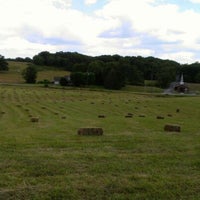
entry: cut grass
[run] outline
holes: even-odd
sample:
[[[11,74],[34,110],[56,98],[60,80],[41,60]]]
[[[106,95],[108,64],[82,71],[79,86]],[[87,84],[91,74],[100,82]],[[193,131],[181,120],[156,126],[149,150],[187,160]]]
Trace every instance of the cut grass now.
[[[9,67],[9,71],[4,72],[0,72],[0,83],[24,83],[24,79],[23,79],[21,74],[24,68],[25,69],[28,65],[28,63],[22,62],[8,61]],[[52,69],[52,67],[42,66],[36,66],[36,67],[38,70],[37,78],[37,82],[42,81],[46,79],[52,82],[53,82],[55,76],[64,76],[69,74],[69,72],[63,70],[57,69],[56,68]]]
[[[173,97],[136,94],[124,91],[112,92],[80,90],[66,90],[58,89],[16,86],[0,86],[0,111],[6,112],[0,115],[0,195],[0,199],[98,199],[199,199],[200,169],[199,121],[200,113],[199,97]],[[77,130],[81,127],[102,127],[104,131],[104,136],[77,136]],[[166,123],[180,124],[182,128],[182,133],[167,133],[162,130]],[[39,117],[39,122],[35,123],[30,122],[30,114],[35,117]],[[126,113],[133,113],[133,118],[125,118]],[[155,119],[159,115],[165,116],[164,120]],[[99,113],[105,115],[104,119],[98,118]],[[141,113],[146,117],[140,118]],[[178,107],[180,112],[175,112]],[[173,117],[168,117],[169,113]],[[66,119],[61,118],[66,115]]]
[[[45,80],[45,79],[50,81],[53,82],[55,76],[56,77],[61,77],[65,76],[69,74],[69,72],[62,70],[54,70],[48,69],[50,70],[40,71],[38,73],[37,81],[41,81]]]

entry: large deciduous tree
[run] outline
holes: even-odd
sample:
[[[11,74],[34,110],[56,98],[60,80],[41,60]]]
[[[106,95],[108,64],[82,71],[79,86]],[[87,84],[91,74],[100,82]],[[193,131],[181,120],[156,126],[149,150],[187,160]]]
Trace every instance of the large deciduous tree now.
[[[123,68],[118,64],[120,63],[114,62],[109,62],[111,63],[107,63],[107,67],[104,70],[105,77],[104,80],[104,87],[108,89],[113,89],[118,90],[122,88],[124,85],[125,87],[125,77]]]
[[[72,72],[70,76],[71,77],[71,81],[74,86],[79,86],[87,84],[86,83],[86,78],[85,73],[81,72]]]
[[[4,57],[5,56],[0,55],[0,71],[8,71],[9,67],[8,69],[8,64]]]
[[[32,65],[30,65],[22,71],[22,75],[26,82],[27,83],[35,83],[37,78],[37,72],[36,68]]]
[[[104,81],[104,77],[103,70],[105,66],[105,63],[102,61],[97,60],[95,61],[94,61],[89,64],[89,68],[88,71],[94,73],[95,79],[95,84],[98,85],[103,85]]]

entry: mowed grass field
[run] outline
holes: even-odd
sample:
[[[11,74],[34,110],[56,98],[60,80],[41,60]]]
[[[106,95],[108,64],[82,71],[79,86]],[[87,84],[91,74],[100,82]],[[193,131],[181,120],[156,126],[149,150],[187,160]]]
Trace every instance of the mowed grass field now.
[[[24,68],[28,67],[28,63],[24,62],[22,62],[8,61],[8,63],[9,71],[4,72],[0,72],[0,83],[6,83],[10,84],[15,83],[19,84],[20,83],[24,83],[25,81],[21,75]],[[38,71],[37,76],[37,83],[38,81],[42,81],[45,79],[50,80],[48,81],[53,81],[55,76],[64,76],[68,74],[66,71],[58,69],[45,66],[36,66],[36,67]]]
[[[0,195],[0,199],[20,199],[44,199],[107,200],[158,199],[170,199],[195,200],[200,199],[200,146],[200,97],[178,97],[137,94],[131,92],[97,91],[90,91],[86,89],[56,89],[39,87],[17,86],[0,86]],[[104,131],[104,136],[79,136],[76,131],[82,127],[101,127]],[[164,125],[169,123],[181,125],[181,133],[169,133],[163,131]],[[39,117],[39,122],[30,122],[31,117]],[[133,114],[132,118],[124,117],[129,113]],[[165,119],[157,119],[158,115],[163,116]],[[98,115],[105,115],[105,118],[98,118]],[[176,112],[177,108],[181,112]]]

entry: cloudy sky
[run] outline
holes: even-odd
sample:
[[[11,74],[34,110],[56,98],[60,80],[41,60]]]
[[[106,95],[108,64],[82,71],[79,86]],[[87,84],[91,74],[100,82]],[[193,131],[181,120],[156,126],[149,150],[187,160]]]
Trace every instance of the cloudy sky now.
[[[107,54],[112,55],[114,54],[135,56],[139,55],[145,57],[152,56],[164,59],[171,59],[183,63],[192,63],[200,60],[200,29],[199,25],[200,19],[200,0],[0,0],[0,54],[8,58],[23,57],[31,57],[42,51],[48,51],[52,53],[59,51],[73,51],[93,56]]]

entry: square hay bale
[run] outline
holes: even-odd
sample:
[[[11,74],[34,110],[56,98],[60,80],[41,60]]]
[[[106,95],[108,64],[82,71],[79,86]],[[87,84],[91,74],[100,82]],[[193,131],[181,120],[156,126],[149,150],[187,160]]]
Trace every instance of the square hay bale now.
[[[133,116],[133,114],[131,113],[127,113],[129,114],[125,115],[125,118],[132,118]]]
[[[181,132],[181,127],[178,125],[170,124],[166,124],[164,127],[164,131],[169,132]]]
[[[32,117],[31,120],[31,122],[39,122],[39,118],[37,117]]]
[[[103,129],[101,128],[80,128],[78,131],[78,135],[83,135],[88,136],[92,135],[90,136],[99,136],[103,135]]]
[[[179,113],[180,111],[179,107],[178,109],[177,107],[176,112]]]
[[[157,116],[157,119],[164,119],[164,117],[162,116]]]
[[[126,114],[125,118],[133,118],[133,116],[127,115]]]
[[[98,118],[105,118],[105,115],[98,115]]]

